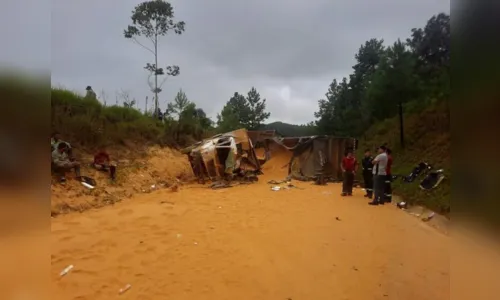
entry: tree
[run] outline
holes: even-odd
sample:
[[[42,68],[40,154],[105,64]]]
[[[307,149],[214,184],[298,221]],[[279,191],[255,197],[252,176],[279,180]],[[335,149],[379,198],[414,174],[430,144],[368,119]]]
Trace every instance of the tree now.
[[[430,18],[424,28],[414,28],[410,31],[412,32],[411,37],[407,39],[407,43],[412,51],[416,56],[418,60],[417,67],[423,72],[428,72],[432,73],[450,67],[451,28],[450,25],[451,20],[449,14],[441,13]]]
[[[384,40],[382,39],[370,39],[362,45],[355,55],[356,63],[353,67],[354,71],[349,78],[349,86],[351,90],[352,101],[348,114],[358,121],[354,124],[350,124],[351,128],[348,133],[351,135],[360,135],[369,127],[371,118],[371,112],[368,107],[367,90],[372,82],[374,73],[376,72],[385,53]]]
[[[407,44],[409,45],[412,52],[416,57],[415,71],[419,76],[424,88],[426,89],[425,93],[430,97],[426,101],[440,100],[444,99],[448,109],[448,120],[451,120],[451,112],[449,102],[451,95],[450,65],[451,55],[451,21],[450,16],[444,13],[441,13],[430,18],[424,28],[413,28],[411,37],[407,39]]]
[[[218,130],[222,132],[226,132],[238,129],[244,127],[249,123],[250,109],[248,102],[244,96],[236,92],[225,105],[222,110],[220,114],[217,115],[217,122]]]
[[[176,95],[173,103],[168,103],[166,114],[171,116],[172,114],[176,115],[178,121],[180,120],[181,116],[181,114],[191,102],[188,99],[185,93],[181,88]]]
[[[177,123],[177,128],[175,131],[175,137],[176,141],[178,141],[182,125],[183,120],[186,116],[190,117],[185,112],[187,108],[194,109],[195,105],[189,101],[185,93],[180,89],[175,98],[173,103],[169,103],[165,115],[170,116],[175,115]]]
[[[318,101],[319,110],[315,113],[316,121],[319,132],[324,134],[345,135],[357,137],[361,136],[372,124],[395,116],[399,113],[401,121],[403,104],[412,102],[410,107],[419,109],[423,108],[431,102],[443,99],[448,103],[450,96],[450,16],[445,14],[439,14],[429,19],[424,29],[412,28],[411,35],[405,43],[399,40],[389,47],[384,47],[383,40],[371,39],[362,44],[355,56],[356,60],[352,74],[340,82],[334,80],[330,85],[325,98]]]
[[[398,106],[411,100],[415,100],[419,98],[419,84],[417,75],[413,74],[416,61],[415,58],[407,48],[405,44],[398,39],[391,47],[388,47],[379,67],[373,76],[371,84],[367,90],[368,100],[368,105],[373,120],[378,121],[388,118],[394,117],[398,112]]]
[[[154,58],[154,63],[147,63],[145,68],[149,73],[148,82],[155,96],[155,101],[154,110],[157,115],[158,111],[158,93],[162,92],[161,87],[168,76],[175,76],[179,75],[179,67],[174,65],[165,67],[166,73],[163,68],[158,67],[158,48],[159,38],[166,35],[170,31],[174,31],[174,33],[180,35],[185,30],[185,21],[174,22],[174,12],[171,4],[162,0],[150,0],[137,5],[132,12],[132,25],[129,25],[124,31],[125,38],[130,39],[143,48],[153,54]],[[143,37],[151,46],[147,46],[139,41],[139,37]],[[158,76],[163,76],[167,75],[162,82],[158,85]],[[154,76],[154,85],[151,83],[150,78]]]
[[[260,127],[262,123],[270,117],[270,113],[265,111],[266,107],[266,99],[260,99],[260,95],[253,86],[248,93],[246,99],[248,106],[248,119],[245,125],[244,122],[245,127],[250,130],[256,130]]]
[[[200,139],[205,131],[211,129],[213,122],[206,115],[203,109],[197,108],[195,103],[190,101],[181,88],[177,94],[173,102],[168,104],[168,107],[165,114],[171,120],[176,122],[170,123],[175,127],[174,136],[175,140],[179,142],[181,134],[193,135],[196,139]]]
[[[336,127],[334,115],[335,95],[337,88],[338,84],[336,79],[333,80],[329,87],[328,91],[325,95],[326,99],[322,99],[318,100],[319,110],[313,114],[318,119],[315,123],[318,128],[318,131],[323,134],[331,134],[335,132],[335,127]]]
[[[207,116],[204,110],[200,108],[196,108],[194,112],[195,117],[198,119],[198,122],[203,130],[208,130],[212,129],[213,125],[213,121],[208,117]]]
[[[246,97],[236,92],[230,99],[223,108],[220,114],[217,115],[217,124],[219,131],[224,132],[235,130],[241,128],[245,128],[249,130],[258,130],[265,120],[269,118],[270,113],[265,111],[266,107],[266,99],[261,99],[260,95],[254,87],[252,87]]]
[[[425,89],[424,93],[428,95],[425,102],[444,100],[446,104],[448,113],[448,121],[451,121],[451,111],[449,102],[451,97],[450,62],[451,60],[451,19],[449,14],[441,13],[431,17],[424,28],[413,28],[411,31],[411,37],[406,40],[417,61],[415,65],[415,73],[417,73],[422,84],[422,88]]]
[[[122,102],[124,107],[130,108],[134,108],[134,107],[136,104],[136,100],[131,98],[129,92],[125,91],[123,89],[117,92],[116,93],[116,97],[120,99],[121,99]]]

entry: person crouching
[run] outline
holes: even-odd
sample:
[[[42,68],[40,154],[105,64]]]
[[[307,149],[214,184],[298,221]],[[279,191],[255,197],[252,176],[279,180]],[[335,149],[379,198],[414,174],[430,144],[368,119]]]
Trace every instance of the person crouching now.
[[[347,154],[342,160],[341,167],[343,174],[343,184],[341,196],[352,196],[352,192],[353,188],[355,174],[357,170],[357,163],[356,159],[353,154],[352,150],[348,150]]]
[[[94,168],[100,171],[108,172],[109,171],[111,179],[114,180],[116,175],[116,165],[110,161],[110,157],[108,153],[104,150],[102,150],[95,154],[93,164],[92,164]]]

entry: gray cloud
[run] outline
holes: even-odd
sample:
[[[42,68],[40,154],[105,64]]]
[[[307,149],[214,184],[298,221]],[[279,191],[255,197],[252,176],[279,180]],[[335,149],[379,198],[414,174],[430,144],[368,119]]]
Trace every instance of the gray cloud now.
[[[235,91],[246,93],[254,85],[267,101],[272,121],[277,120],[296,123],[304,123],[314,119],[313,113],[317,108],[317,99],[322,98],[333,77],[339,79],[349,74],[354,63],[354,54],[362,43],[371,38],[383,38],[388,43],[409,36],[411,28],[424,26],[428,18],[442,11],[449,12],[449,0],[363,0],[316,0],[302,1],[292,0],[254,1],[232,0],[178,0],[172,1],[177,18],[186,22],[186,32],[180,36],[167,36],[160,43],[160,60],[162,66],[173,64],[180,65],[181,71],[180,76],[168,79],[160,96],[160,103],[164,109],[167,101],[171,101],[180,88],[213,118]],[[146,82],[147,74],[142,67],[148,62],[152,62],[152,55],[123,37],[122,31],[130,22],[131,10],[141,1],[53,0],[52,5],[52,82],[83,93],[84,86],[91,85],[98,94],[104,90],[109,103],[115,103],[115,91],[124,89],[138,100],[140,109],[145,106],[145,97],[152,95]],[[15,59],[15,51],[9,54],[10,59]]]

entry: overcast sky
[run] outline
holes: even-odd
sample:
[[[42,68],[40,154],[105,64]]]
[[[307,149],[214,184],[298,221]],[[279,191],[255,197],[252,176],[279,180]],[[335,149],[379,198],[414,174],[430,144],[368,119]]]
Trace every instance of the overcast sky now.
[[[162,38],[159,49],[159,66],[175,64],[180,66],[181,72],[179,76],[167,79],[160,95],[160,105],[164,109],[181,87],[185,91],[189,99],[205,110],[209,116],[214,117],[234,92],[246,93],[253,85],[267,101],[267,107],[271,114],[270,121],[281,121],[293,123],[304,123],[314,120],[313,114],[317,107],[317,100],[323,97],[332,78],[340,79],[350,74],[356,52],[362,43],[371,38],[382,38],[388,43],[408,37],[412,27],[423,27],[431,16],[440,12],[449,12],[450,0],[251,0],[173,0],[175,17],[186,22],[186,32],[181,35],[172,35]],[[10,42],[18,46],[0,51],[0,62],[39,68],[50,64],[53,86],[61,86],[83,94],[86,86],[91,85],[98,96],[107,98],[108,104],[114,104],[117,91],[124,90],[137,100],[140,108],[144,109],[146,96],[152,99],[147,82],[147,73],[143,68],[146,63],[154,61],[152,54],[123,37],[123,31],[130,22],[131,12],[139,0],[106,1],[100,0],[53,0],[51,9],[44,0],[5,0],[3,18],[9,7],[20,9],[29,5],[29,10],[24,9],[23,19],[10,12],[10,25],[1,31],[20,30],[23,38]],[[51,19],[51,28],[46,24]],[[52,7],[52,18],[48,17]],[[51,43],[47,38],[51,33]]]

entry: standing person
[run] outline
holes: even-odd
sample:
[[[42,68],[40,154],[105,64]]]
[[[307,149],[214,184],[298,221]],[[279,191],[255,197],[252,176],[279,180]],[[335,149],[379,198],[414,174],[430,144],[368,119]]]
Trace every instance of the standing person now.
[[[387,162],[386,173],[387,173],[385,181],[384,198],[384,202],[389,203],[393,202],[392,201],[392,185],[391,187],[392,177],[391,168],[393,161],[392,155],[392,151],[388,148],[386,150],[387,158]]]
[[[364,155],[362,162],[363,176],[365,187],[366,192],[365,196],[372,200],[373,194],[373,162],[372,164],[373,158],[369,149],[366,149]]]
[[[384,204],[384,190],[387,172],[386,174],[387,159],[386,148],[385,146],[380,146],[378,149],[378,154],[372,162],[373,164],[373,180],[374,198],[372,202],[369,202],[370,205],[375,205]]]
[[[357,170],[357,162],[352,150],[348,150],[347,154],[342,160],[341,167],[343,174],[343,186],[341,196],[352,196],[352,192],[354,180],[354,177]]]

